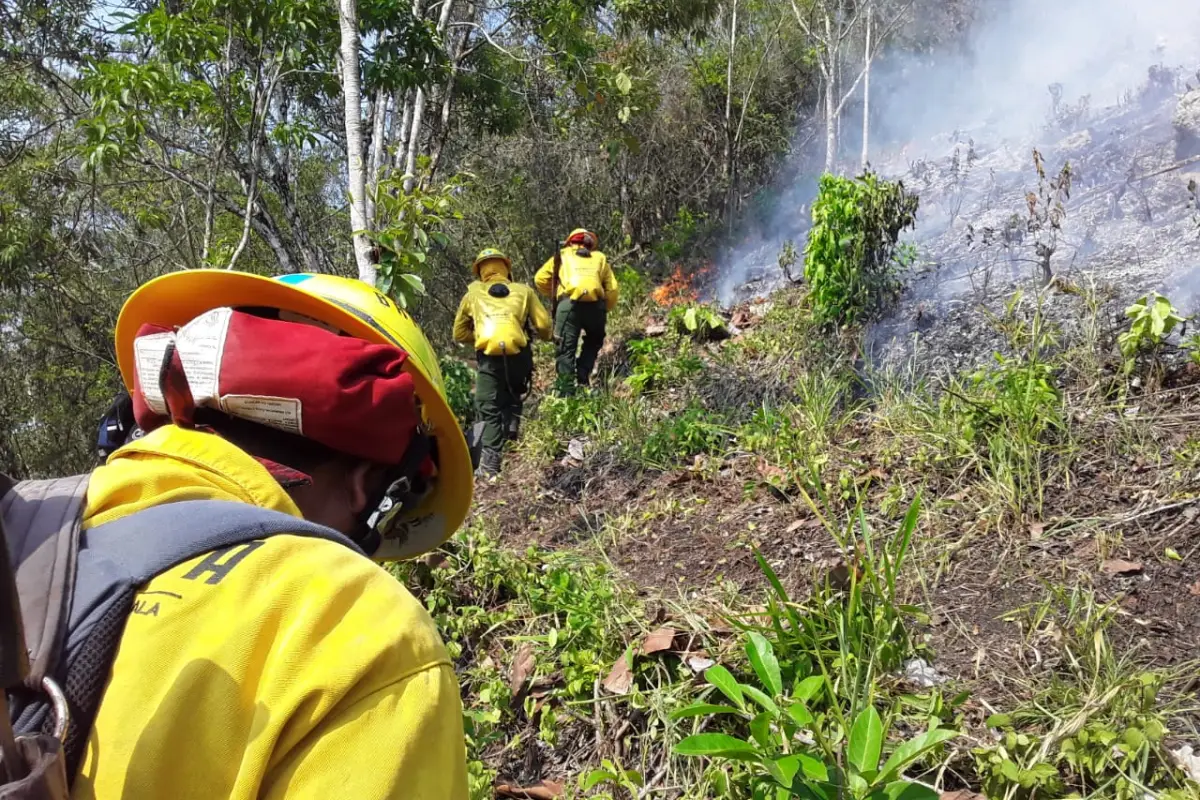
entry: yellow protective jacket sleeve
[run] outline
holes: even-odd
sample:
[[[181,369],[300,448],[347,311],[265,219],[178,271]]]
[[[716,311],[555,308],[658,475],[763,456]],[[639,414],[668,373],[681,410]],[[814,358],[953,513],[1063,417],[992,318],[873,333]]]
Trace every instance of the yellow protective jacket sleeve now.
[[[604,300],[609,310],[615,307],[619,294],[619,288],[615,277],[604,253],[597,250],[586,256],[579,255],[575,246],[561,249],[562,262],[558,279],[558,296],[586,302]],[[543,295],[550,297],[553,278],[554,260],[551,256],[535,274],[535,285]]]
[[[472,282],[460,303],[454,326],[455,340],[472,344],[477,351],[490,355],[515,355],[528,346],[526,323],[530,323],[539,336],[545,339],[550,338],[551,321],[531,288],[522,284],[498,280]],[[504,296],[495,296],[488,291],[499,285],[508,290]]]
[[[140,591],[123,635],[71,797],[160,800],[323,798],[463,800],[468,796],[461,708],[454,671],[433,623],[421,604],[396,580],[366,558],[334,542],[280,534],[224,552],[208,553],[156,577]],[[188,499],[219,499],[250,503],[300,516],[293,502],[258,462],[214,435],[166,426],[120,449],[91,477],[84,528],[162,503]]]
[[[534,291],[529,290],[525,293],[527,297],[527,312],[535,331],[540,339],[547,342],[553,338],[553,321]]]

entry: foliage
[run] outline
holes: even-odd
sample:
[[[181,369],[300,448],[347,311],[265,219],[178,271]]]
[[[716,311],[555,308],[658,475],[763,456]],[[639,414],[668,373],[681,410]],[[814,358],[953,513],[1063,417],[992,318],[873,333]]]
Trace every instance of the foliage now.
[[[402,191],[403,178],[384,182],[380,185],[376,200],[381,222],[378,230],[371,234],[379,252],[377,285],[380,290],[392,296],[401,308],[407,308],[416,297],[425,293],[425,285],[422,276],[428,273],[429,252],[432,248],[447,245],[448,237],[442,230],[450,220],[461,219],[461,213],[456,207],[454,199],[463,186],[462,178],[457,178],[434,190],[419,186],[408,192]]]
[[[680,349],[670,354],[668,344],[661,339],[638,339],[629,342],[631,372],[624,382],[636,396],[651,390],[660,390],[679,385],[700,373],[704,367],[702,361],[688,349]]]
[[[749,740],[722,733],[698,733],[681,740],[676,751],[684,755],[736,760],[747,765],[756,798],[806,797],[820,800],[848,796],[856,798],[936,797],[937,793],[903,778],[904,769],[932,754],[957,732],[939,728],[937,718],[930,717],[928,730],[894,748],[885,762],[882,757],[889,726],[876,707],[877,681],[912,651],[902,617],[908,612],[896,603],[895,587],[919,517],[919,502],[914,500],[895,539],[878,550],[860,508],[856,531],[839,540],[845,551],[859,554],[839,587],[827,581],[802,609],[791,601],[774,572],[760,554],[759,562],[772,588],[765,616],[767,623],[747,622],[746,656],[759,682],[740,682],[722,665],[713,666],[705,672],[706,681],[729,701],[729,705],[702,701],[674,713],[677,718],[726,714],[751,733]]]
[[[1032,701],[1010,712],[991,716],[986,724],[1000,733],[997,743],[975,748],[974,755],[987,795],[1023,798],[1089,795],[1102,792],[1118,800],[1141,798],[1149,787],[1164,798],[1191,798],[1184,780],[1174,770],[1165,751],[1167,730],[1165,714],[1172,701],[1164,696],[1171,673],[1141,668],[1133,659],[1116,655],[1106,633],[1118,612],[1114,603],[1102,604],[1087,589],[1053,590],[1047,600],[1018,613],[1026,619],[1032,646],[1055,648],[1058,667]],[[1194,669],[1194,665],[1184,665],[1178,674]]]
[[[510,743],[507,728],[517,720],[537,720],[543,740],[555,737],[557,713],[566,703],[592,697],[594,683],[625,648],[623,634],[639,615],[637,605],[614,583],[609,568],[571,553],[544,552],[531,548],[523,553],[509,551],[477,526],[459,533],[443,552],[443,564],[432,570],[422,562],[406,562],[393,567],[396,576],[417,590],[438,625],[452,658],[458,663],[466,699],[464,710],[473,798],[491,797],[494,774],[482,763],[481,756],[494,745],[519,746],[519,740]],[[522,686],[515,691],[487,653],[508,648],[508,659],[529,658],[528,682],[556,676],[543,703],[523,702]]]
[[[810,288],[810,299],[818,319],[842,324],[863,321],[878,311],[898,290],[894,258],[900,234],[915,225],[919,198],[905,189],[903,183],[884,180],[868,171],[855,180],[827,174],[822,176],[818,195],[811,210],[813,222],[805,252],[805,276]]]
[[[448,402],[460,424],[465,428],[474,417],[473,393],[474,371],[468,364],[454,358],[444,356],[439,359],[439,364],[444,380]]]
[[[1153,358],[1160,351],[1166,340],[1186,319],[1180,315],[1168,298],[1153,292],[1144,296],[1125,310],[1125,315],[1130,321],[1130,328],[1118,336],[1118,344],[1124,360],[1124,369],[1127,374],[1133,371],[1139,354],[1149,353]]]
[[[659,420],[647,433],[642,440],[628,443],[627,448],[638,454],[640,461],[648,466],[663,469],[675,464],[686,463],[694,457],[703,454],[718,454],[728,446],[732,432],[721,420],[698,405],[690,405],[684,409]]]
[[[668,314],[668,322],[678,334],[688,336],[697,341],[705,341],[717,338],[724,338],[728,336],[728,327],[721,314],[709,305],[675,305]]]

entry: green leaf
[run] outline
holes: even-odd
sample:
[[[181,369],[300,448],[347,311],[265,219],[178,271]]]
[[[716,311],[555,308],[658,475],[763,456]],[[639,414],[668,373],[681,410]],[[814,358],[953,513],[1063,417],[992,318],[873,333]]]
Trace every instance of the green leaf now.
[[[925,786],[907,781],[897,781],[887,784],[881,791],[873,793],[872,797],[880,795],[887,800],[937,800],[940,796],[938,792]]]
[[[827,764],[814,756],[804,753],[797,753],[794,757],[798,759],[804,776],[808,781],[826,783],[830,781],[830,770]]]
[[[824,686],[825,680],[824,676],[820,675],[816,675],[806,678],[797,685],[792,694],[797,698],[807,703],[817,696]]]
[[[741,683],[740,687],[742,692],[767,711],[771,712],[773,716],[778,717],[780,713],[779,708],[770,696],[753,686]]]
[[[764,711],[756,716],[749,724],[749,728],[753,739],[759,746],[765,750],[771,749],[770,725],[772,720],[772,715],[768,712]]]
[[[767,761],[764,765],[773,779],[781,786],[790,789],[795,777],[800,768],[800,759],[798,755],[791,755],[771,761]]]
[[[790,705],[787,709],[787,713],[798,726],[803,727],[810,725],[813,720],[813,716],[803,703],[796,702]]]
[[[754,631],[749,633],[745,648],[751,664],[763,685],[773,697],[782,694],[782,683],[780,667],[771,644],[762,634]]]
[[[580,783],[581,790],[587,791],[602,783],[616,780],[617,776],[611,771],[601,769],[597,769],[590,772]]]
[[[850,764],[861,774],[868,777],[873,776],[879,765],[884,733],[882,720],[872,704],[860,713],[854,723],[850,732],[848,752]]]
[[[704,733],[690,736],[684,739],[675,746],[675,751],[678,755],[689,756],[724,757],[729,758],[753,756],[755,752],[754,746],[749,742],[726,734],[714,733]]]
[[[705,703],[697,703],[672,712],[669,717],[673,720],[709,715],[733,713],[737,713],[737,709],[726,705]]]
[[[745,702],[740,685],[726,668],[718,664],[707,669],[704,674],[707,681],[721,692],[739,708],[744,708]]]
[[[887,783],[896,778],[903,769],[926,753],[942,743],[958,736],[958,732],[947,729],[932,728],[924,733],[903,743],[894,750],[877,777],[878,782]]]

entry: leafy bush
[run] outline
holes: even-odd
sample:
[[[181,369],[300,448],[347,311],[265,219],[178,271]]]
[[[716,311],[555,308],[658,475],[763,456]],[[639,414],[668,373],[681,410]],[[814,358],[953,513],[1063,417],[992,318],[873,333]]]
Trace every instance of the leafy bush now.
[[[674,355],[668,353],[668,345],[662,339],[642,339],[629,342],[632,371],[625,382],[637,396],[653,389],[657,390],[681,383],[701,373],[703,369],[703,362],[692,352],[685,350]]]
[[[903,778],[904,769],[936,752],[940,745],[958,734],[953,730],[940,728],[936,717],[930,717],[927,731],[897,746],[885,761],[883,751],[890,723],[877,709],[877,681],[894,670],[913,652],[904,617],[916,611],[897,603],[896,586],[919,517],[920,501],[914,499],[896,537],[879,548],[860,509],[857,521],[838,539],[845,553],[858,555],[841,580],[825,580],[807,604],[794,603],[767,562],[757,557],[772,589],[763,621],[745,621],[747,659],[759,683],[740,682],[727,668],[716,664],[704,673],[707,680],[729,703],[698,702],[674,713],[676,718],[727,716],[736,731],[748,730],[749,740],[726,733],[696,733],[677,744],[679,754],[733,760],[746,766],[755,798],[786,798],[796,796],[818,800],[838,798],[934,798],[937,792]]]
[[[439,359],[439,364],[445,384],[447,399],[451,408],[461,425],[465,427],[470,424],[474,414],[473,399],[474,372],[469,365],[457,359],[444,356]]]
[[[688,336],[697,341],[707,341],[713,339],[728,337],[728,326],[719,312],[707,305],[679,305],[672,308],[668,316],[668,322],[679,335]]]
[[[1133,371],[1139,354],[1146,353],[1156,356],[1169,336],[1178,326],[1186,321],[1178,312],[1167,297],[1153,292],[1144,296],[1126,309],[1125,316],[1131,320],[1130,329],[1118,335],[1118,344],[1124,360],[1124,369],[1127,374]]]
[[[715,454],[724,451],[732,438],[733,431],[718,418],[700,406],[692,405],[679,413],[673,414],[661,420],[638,445],[635,439],[633,444],[642,461],[651,467],[666,468],[674,464],[683,463],[699,454]]]
[[[919,198],[906,190],[902,182],[889,182],[868,171],[855,180],[827,174],[821,177],[818,196],[812,210],[813,223],[805,253],[805,277],[810,287],[810,296],[815,314],[822,322],[853,323],[867,319],[879,310],[899,289],[894,258],[900,233],[915,225]]]

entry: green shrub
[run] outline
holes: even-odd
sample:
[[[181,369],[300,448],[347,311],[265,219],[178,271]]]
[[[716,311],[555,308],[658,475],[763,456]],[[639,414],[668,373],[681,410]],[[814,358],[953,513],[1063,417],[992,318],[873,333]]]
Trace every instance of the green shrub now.
[[[469,365],[455,358],[443,356],[438,360],[445,384],[447,399],[452,410],[462,426],[469,425],[474,416],[473,399],[474,371]]]
[[[1156,360],[1166,340],[1177,327],[1187,321],[1166,297],[1151,291],[1126,309],[1125,314],[1130,321],[1130,328],[1118,336],[1118,343],[1124,362],[1124,369],[1127,375],[1133,371],[1139,355],[1144,353]]]
[[[899,291],[895,258],[900,232],[914,226],[919,198],[906,190],[902,182],[889,182],[868,171],[855,180],[827,174],[821,177],[818,196],[812,210],[813,223],[805,253],[805,274],[814,311],[820,321],[842,324],[859,322],[869,318]]]
[[[682,411],[663,418],[649,433],[639,445],[634,441],[631,446],[636,447],[642,461],[651,467],[664,468],[688,461],[697,455],[722,453],[728,446],[734,432],[712,413],[699,406],[691,405]]]
[[[701,342],[721,338],[727,338],[729,334],[727,323],[717,310],[707,305],[698,304],[694,305],[678,305],[673,307],[668,315],[668,322],[677,334],[688,337]]]
[[[703,372],[703,361],[687,348],[670,354],[668,343],[661,339],[641,339],[628,342],[631,359],[631,374],[624,380],[636,396],[652,390],[659,390],[680,384]]]

